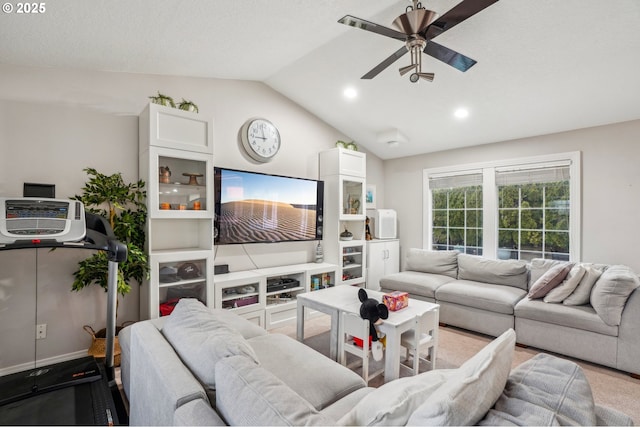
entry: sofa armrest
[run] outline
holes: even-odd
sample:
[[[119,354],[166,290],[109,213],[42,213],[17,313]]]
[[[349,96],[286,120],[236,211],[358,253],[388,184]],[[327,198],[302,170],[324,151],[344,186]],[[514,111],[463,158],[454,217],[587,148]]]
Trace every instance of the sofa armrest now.
[[[627,301],[624,308],[619,329],[616,368],[633,374],[640,375],[640,358],[637,357],[640,352],[640,287],[632,292]]]
[[[173,421],[173,426],[223,426],[227,425],[223,421],[210,405],[209,402],[202,399],[195,399],[177,408],[174,414]]]
[[[130,425],[172,425],[175,410],[184,404],[196,399],[208,400],[203,388],[184,365],[180,359],[158,329],[149,322],[139,322],[132,326],[130,341]]]

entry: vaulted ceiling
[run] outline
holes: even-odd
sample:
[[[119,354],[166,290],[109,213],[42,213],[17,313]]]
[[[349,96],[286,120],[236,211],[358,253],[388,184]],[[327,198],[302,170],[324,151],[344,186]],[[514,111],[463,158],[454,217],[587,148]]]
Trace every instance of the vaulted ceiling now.
[[[327,0],[305,1],[277,0],[113,0],[107,1],[57,0],[47,3],[44,15],[19,15],[15,12],[0,14],[0,62],[12,64],[263,81],[382,158],[385,159],[640,119],[640,0],[501,0],[433,40],[479,62],[465,73],[424,55],[422,70],[435,73],[435,81],[412,83],[397,70],[410,62],[407,54],[373,79],[363,81],[359,78],[402,46],[402,42],[337,23],[347,13],[389,27],[396,16],[402,14],[411,2],[395,0]],[[460,0],[426,0],[422,5],[443,15]],[[389,145],[387,133],[398,130],[407,140]],[[342,96],[345,88],[354,88],[358,95],[351,100]],[[467,119],[457,119],[453,113],[459,108],[468,109]]]

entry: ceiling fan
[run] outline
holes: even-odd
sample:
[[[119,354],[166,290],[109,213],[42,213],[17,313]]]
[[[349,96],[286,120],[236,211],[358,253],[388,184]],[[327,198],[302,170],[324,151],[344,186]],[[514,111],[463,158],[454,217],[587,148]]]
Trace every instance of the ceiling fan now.
[[[411,82],[415,83],[422,79],[433,82],[434,74],[422,72],[422,52],[435,58],[463,72],[473,66],[477,61],[432,41],[432,39],[481,11],[499,0],[463,0],[440,17],[433,11],[425,9],[418,0],[412,0],[413,5],[407,7],[404,14],[400,15],[392,23],[399,31],[349,15],[342,18],[337,22],[403,41],[405,45],[364,75],[360,79],[372,79],[409,51],[411,55],[411,64],[400,68],[399,71],[401,76],[413,70],[409,78]]]

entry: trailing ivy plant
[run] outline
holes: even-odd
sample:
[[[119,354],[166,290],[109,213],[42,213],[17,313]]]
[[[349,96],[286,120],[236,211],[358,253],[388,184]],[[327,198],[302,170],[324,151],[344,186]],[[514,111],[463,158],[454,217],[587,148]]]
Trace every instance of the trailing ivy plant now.
[[[108,219],[117,239],[127,245],[127,261],[118,264],[118,293],[123,296],[130,292],[131,288],[129,283],[132,279],[141,284],[148,274],[149,269],[147,256],[144,251],[145,237],[145,225],[147,216],[145,183],[141,179],[136,183],[125,183],[120,173],[105,175],[92,168],[84,168],[89,177],[80,195],[76,195],[71,199],[83,202],[86,211],[97,214]],[[74,274],[73,291],[78,291],[92,284],[97,284],[107,290],[108,284],[108,260],[105,252],[101,251],[78,263],[78,269]]]

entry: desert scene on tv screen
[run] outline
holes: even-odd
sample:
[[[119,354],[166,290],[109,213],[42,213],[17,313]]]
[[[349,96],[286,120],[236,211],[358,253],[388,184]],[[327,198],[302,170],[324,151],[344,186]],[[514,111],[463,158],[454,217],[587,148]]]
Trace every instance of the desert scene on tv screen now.
[[[268,242],[272,242],[296,240],[315,240],[316,209],[314,205],[294,205],[287,203],[253,199],[223,203],[222,202],[219,221],[220,227],[219,243]]]
[[[253,242],[272,242],[310,240],[315,240],[317,183],[313,181],[288,178],[279,176],[256,174],[239,171],[226,171],[222,173],[219,219],[219,243],[226,244]]]

